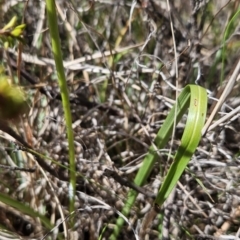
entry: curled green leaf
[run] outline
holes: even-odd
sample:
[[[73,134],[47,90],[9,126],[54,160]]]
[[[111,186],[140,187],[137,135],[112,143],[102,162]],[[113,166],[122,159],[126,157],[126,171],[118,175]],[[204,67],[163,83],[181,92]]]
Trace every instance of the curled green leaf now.
[[[145,157],[142,165],[135,178],[134,183],[139,186],[143,186],[146,182],[154,167],[156,162],[159,157],[158,150],[163,148],[167,143],[172,133],[175,120],[177,124],[181,119],[184,113],[186,113],[189,108],[187,121],[181,141],[181,143],[177,151],[172,164],[163,182],[155,200],[155,204],[160,208],[173,189],[183,172],[191,158],[197,147],[201,138],[201,131],[204,125],[207,109],[207,94],[205,89],[196,85],[187,85],[183,90],[177,99],[175,104],[169,113],[157,135],[154,141],[154,145],[150,146],[148,153]],[[138,194],[135,190],[130,190],[128,196],[126,203],[122,211],[122,215],[128,216]],[[115,240],[119,234],[123,224],[124,223],[123,218],[118,218],[114,231],[110,238],[111,240]]]

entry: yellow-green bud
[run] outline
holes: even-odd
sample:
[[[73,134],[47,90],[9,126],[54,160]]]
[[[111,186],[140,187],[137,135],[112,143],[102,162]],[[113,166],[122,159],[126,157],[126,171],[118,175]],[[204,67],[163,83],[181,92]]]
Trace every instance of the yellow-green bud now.
[[[10,84],[5,76],[1,76],[0,79],[0,119],[5,120],[17,120],[20,115],[21,115],[28,112],[29,108],[26,99],[22,90],[18,87]]]

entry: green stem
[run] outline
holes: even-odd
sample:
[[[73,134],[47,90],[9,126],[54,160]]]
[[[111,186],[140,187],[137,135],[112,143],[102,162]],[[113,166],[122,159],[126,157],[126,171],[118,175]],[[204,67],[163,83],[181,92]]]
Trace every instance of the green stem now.
[[[46,0],[46,5],[48,21],[52,46],[52,51],[54,56],[56,67],[57,72],[58,82],[60,89],[62,101],[62,105],[64,110],[64,115],[66,123],[67,132],[69,149],[69,154],[70,176],[70,183],[69,187],[70,199],[70,212],[74,211],[74,202],[76,186],[76,173],[74,145],[74,138],[72,126],[72,118],[70,109],[69,96],[67,84],[64,71],[62,56],[61,47],[58,28],[57,18],[55,4],[55,0]]]

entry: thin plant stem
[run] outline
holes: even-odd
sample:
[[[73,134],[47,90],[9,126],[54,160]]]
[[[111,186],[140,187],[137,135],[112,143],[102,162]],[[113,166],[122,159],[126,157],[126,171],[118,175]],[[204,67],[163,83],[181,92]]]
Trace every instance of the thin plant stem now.
[[[58,82],[60,89],[64,114],[66,125],[68,141],[69,153],[70,180],[69,190],[70,202],[69,210],[72,212],[74,211],[74,202],[76,186],[76,173],[74,145],[74,138],[72,126],[72,118],[70,108],[69,96],[67,84],[64,71],[62,55],[58,27],[56,10],[55,1],[53,0],[46,0],[46,4],[48,23],[50,34],[52,46],[52,50],[54,57],[56,67]]]

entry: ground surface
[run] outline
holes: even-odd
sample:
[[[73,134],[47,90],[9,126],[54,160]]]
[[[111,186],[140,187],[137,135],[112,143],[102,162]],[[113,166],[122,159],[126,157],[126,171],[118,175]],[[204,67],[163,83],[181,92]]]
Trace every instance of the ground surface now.
[[[0,239],[52,239],[64,239],[64,227],[68,229],[69,239],[108,239],[118,216],[116,210],[121,211],[129,189],[103,173],[105,168],[113,170],[132,181],[142,160],[168,113],[175,99],[175,85],[180,89],[187,85],[196,83],[206,88],[209,94],[208,118],[216,102],[212,99],[220,97],[239,59],[239,18],[232,18],[239,9],[239,1],[170,1],[171,19],[169,14],[167,1],[139,0],[135,6],[132,1],[75,1],[74,6],[68,1],[57,1],[60,34],[66,73],[69,89],[75,141],[76,164],[77,170],[83,177],[78,177],[73,227],[69,219],[68,161],[68,147],[62,105],[52,53],[44,1],[29,1],[1,1],[0,6],[1,28],[16,14],[20,22],[22,17],[27,25],[23,38],[21,65],[17,64],[18,45],[6,52],[1,48],[2,64],[5,68],[7,74],[17,81],[18,68],[21,77],[19,83],[27,93],[31,110],[21,121],[8,123],[11,128],[4,128],[0,133],[0,164],[28,168],[37,167],[33,173],[0,168],[1,175],[0,192],[44,215],[56,228],[51,231],[36,217],[27,215],[20,205],[13,208],[8,202],[0,201]],[[232,239],[239,231],[240,204],[239,171],[239,117],[237,112],[233,117],[224,121],[205,135],[176,188],[162,209],[163,223],[163,239],[222,239]],[[184,120],[177,126],[173,145],[168,144],[155,166],[145,188],[156,193],[170,163],[166,161],[170,147],[174,154],[178,145],[185,125]],[[128,219],[135,230],[139,234],[144,219],[154,200],[140,193]],[[239,82],[236,82],[224,105],[217,113],[215,121],[239,106]],[[159,239],[159,227],[160,219],[156,218],[143,235],[143,239]],[[126,223],[118,239],[135,239],[132,229]],[[20,146],[29,147],[50,158],[44,158],[19,150]],[[225,30],[231,19],[233,19],[228,34]],[[220,51],[226,36],[225,52]],[[36,159],[47,176],[45,177],[36,163]],[[174,53],[174,43],[176,47],[177,60]],[[172,22],[174,30],[174,39],[171,29]],[[103,203],[107,204],[107,209],[103,209]],[[15,138],[18,144],[13,144]],[[64,219],[66,225],[61,224]]]

